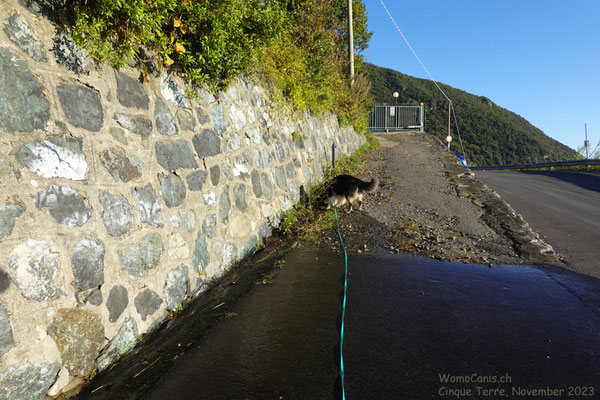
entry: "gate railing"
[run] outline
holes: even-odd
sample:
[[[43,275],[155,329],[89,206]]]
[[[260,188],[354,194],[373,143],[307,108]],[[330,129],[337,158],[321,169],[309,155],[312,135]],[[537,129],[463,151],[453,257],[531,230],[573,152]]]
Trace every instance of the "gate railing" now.
[[[373,111],[369,115],[369,119],[368,130],[376,132],[388,132],[406,130],[418,130],[423,132],[425,119],[424,114],[424,106],[398,106],[376,105]]]

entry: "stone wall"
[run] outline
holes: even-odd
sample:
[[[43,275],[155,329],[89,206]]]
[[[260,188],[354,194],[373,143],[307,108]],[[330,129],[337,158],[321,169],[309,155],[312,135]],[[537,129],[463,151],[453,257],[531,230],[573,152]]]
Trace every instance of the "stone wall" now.
[[[278,225],[280,214],[298,201],[302,192],[322,178],[334,142],[341,154],[354,152],[365,140],[348,128],[339,128],[335,116],[318,117],[307,115],[299,121],[281,117],[260,86],[242,76],[224,92],[212,94],[201,88],[194,88],[197,97],[190,98],[182,81],[151,64],[149,80],[140,80],[140,70],[133,66],[119,71],[94,64],[42,15],[44,3],[8,0],[0,10],[0,292],[0,399],[40,399],[48,392],[53,395],[73,379],[107,367],[117,357],[133,347],[138,337],[164,320],[169,312],[203,293],[210,284],[248,254]]]

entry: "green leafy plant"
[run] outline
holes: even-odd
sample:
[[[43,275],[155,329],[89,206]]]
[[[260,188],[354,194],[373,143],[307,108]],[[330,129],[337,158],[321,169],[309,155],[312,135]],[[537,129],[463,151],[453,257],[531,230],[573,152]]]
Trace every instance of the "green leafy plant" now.
[[[120,68],[133,60],[148,62],[146,53],[157,57],[159,69],[175,69],[194,84],[207,84],[216,90],[225,89],[233,78],[243,73],[248,74],[258,73],[269,88],[275,104],[280,108],[289,109],[289,113],[310,111],[316,114],[331,112],[337,114],[342,125],[351,125],[361,133],[366,127],[366,116],[370,105],[369,84],[362,73],[362,53],[366,50],[371,34],[367,28],[367,14],[362,0],[353,0],[355,58],[357,74],[352,89],[348,80],[347,41],[348,32],[346,0],[75,0],[67,4],[73,15],[72,39],[79,45],[85,47],[94,59]],[[143,66],[142,77],[147,77],[149,67]],[[66,6],[61,0],[50,0]]]
[[[174,66],[189,80],[197,84],[206,83],[218,89],[226,88],[232,78],[259,63],[265,49],[283,30],[285,15],[276,1],[245,0],[127,0],[108,0],[96,1],[78,0],[73,3],[76,11],[72,37],[76,43],[85,47],[94,59],[121,67],[139,55],[139,48],[147,48],[155,52],[164,67]]]

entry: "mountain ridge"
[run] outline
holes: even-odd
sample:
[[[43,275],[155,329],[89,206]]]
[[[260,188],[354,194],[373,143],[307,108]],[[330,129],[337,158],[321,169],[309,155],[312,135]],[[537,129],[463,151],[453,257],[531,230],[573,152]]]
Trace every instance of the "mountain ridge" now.
[[[518,114],[497,105],[488,97],[469,93],[463,90],[438,82],[438,84],[453,102],[464,150],[471,165],[489,165],[531,163],[566,160],[575,158],[577,152],[547,135]],[[431,80],[412,77],[395,70],[365,63],[364,67],[368,71],[369,79],[372,85],[371,92],[375,104],[392,104],[392,93],[399,92],[398,104],[407,105],[417,105],[421,103],[425,104],[425,130],[445,141],[447,134],[448,112],[448,102]],[[457,136],[455,123],[453,118],[452,123],[452,135]],[[457,139],[453,149],[460,151],[458,141]]]

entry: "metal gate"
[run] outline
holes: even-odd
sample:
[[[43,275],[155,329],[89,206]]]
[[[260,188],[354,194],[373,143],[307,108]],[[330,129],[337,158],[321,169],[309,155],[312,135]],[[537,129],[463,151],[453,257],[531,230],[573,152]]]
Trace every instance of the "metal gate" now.
[[[383,131],[386,132],[406,130],[415,130],[424,131],[424,106],[382,106],[375,105],[373,111],[369,115],[369,122],[368,129],[372,131],[379,132]]]

